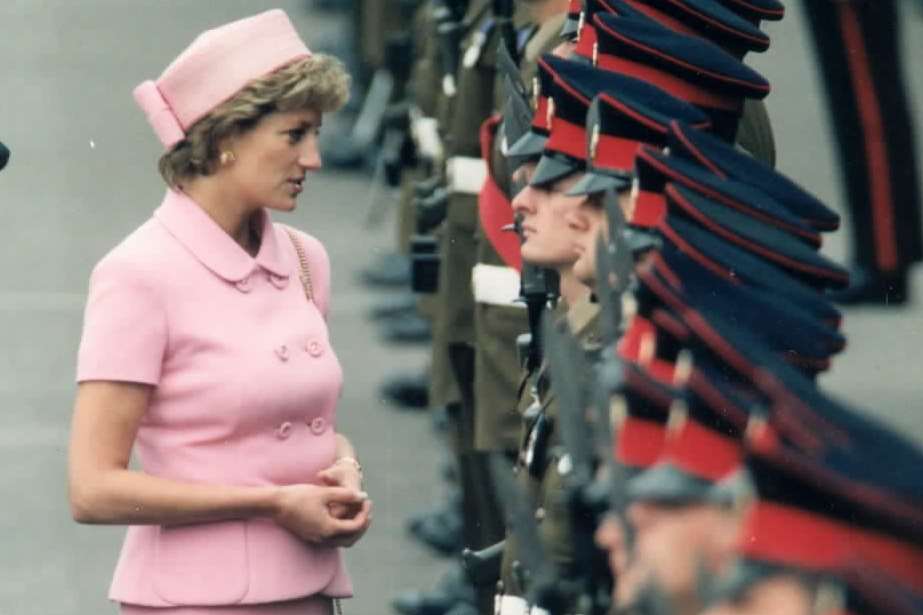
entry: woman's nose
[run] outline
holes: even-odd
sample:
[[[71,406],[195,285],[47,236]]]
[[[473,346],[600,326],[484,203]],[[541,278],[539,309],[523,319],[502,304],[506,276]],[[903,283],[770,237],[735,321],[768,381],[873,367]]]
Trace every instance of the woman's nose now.
[[[315,170],[320,168],[322,164],[320,152],[317,143],[317,139],[309,139],[302,148],[300,152],[298,161],[299,165],[308,170]]]

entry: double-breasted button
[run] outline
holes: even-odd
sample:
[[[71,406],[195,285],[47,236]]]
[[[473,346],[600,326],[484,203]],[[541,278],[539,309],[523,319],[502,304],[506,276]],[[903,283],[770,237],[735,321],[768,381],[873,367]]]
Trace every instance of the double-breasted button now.
[[[287,286],[289,281],[289,277],[287,276],[272,274],[268,274],[269,281],[275,288],[279,289],[283,289]]]
[[[326,420],[322,417],[316,417],[308,423],[309,427],[313,434],[317,435],[321,435],[326,429],[327,424]]]
[[[278,358],[283,362],[288,361],[289,357],[289,349],[287,345],[283,344],[275,349],[275,352]]]
[[[293,427],[292,422],[285,421],[277,428],[276,433],[277,437],[281,440],[287,439],[291,434]]]
[[[311,356],[318,357],[323,353],[323,345],[318,341],[314,339],[308,341],[305,345],[305,349]]]
[[[240,280],[235,283],[236,288],[241,292],[245,293],[249,293],[252,289],[252,281],[250,275]]]

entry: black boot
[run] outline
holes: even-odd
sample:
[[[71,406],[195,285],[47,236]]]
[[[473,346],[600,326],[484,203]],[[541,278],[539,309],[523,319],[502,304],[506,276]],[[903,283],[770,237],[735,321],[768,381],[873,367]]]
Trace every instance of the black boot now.
[[[829,295],[833,301],[842,305],[864,305],[901,306],[909,300],[907,284],[907,269],[901,269],[891,272],[883,272],[867,267],[857,266],[850,270],[850,284],[845,290],[833,292]]]

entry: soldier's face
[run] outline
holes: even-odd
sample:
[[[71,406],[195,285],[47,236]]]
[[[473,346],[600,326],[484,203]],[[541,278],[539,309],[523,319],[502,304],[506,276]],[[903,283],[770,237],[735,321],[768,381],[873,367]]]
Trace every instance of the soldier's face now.
[[[623,520],[613,515],[609,515],[603,519],[596,531],[594,537],[596,544],[608,554],[609,567],[615,580],[621,582],[624,578],[628,564],[628,554],[624,531]],[[618,585],[613,584],[613,604],[618,604]]]
[[[579,255],[577,248],[578,240],[576,233],[568,225],[567,218],[585,201],[585,197],[570,197],[565,193],[580,177],[575,173],[548,186],[538,187],[527,185],[517,194],[512,203],[515,214],[521,217],[523,237],[521,252],[524,261],[531,264],[558,269],[572,267]],[[529,163],[517,170],[517,180],[528,180],[535,169],[535,164]]]
[[[704,611],[702,615],[776,615],[782,613],[789,615],[811,615],[814,611],[814,593],[806,584],[793,575],[780,574],[759,582],[746,590],[737,598],[711,607]]]
[[[649,572],[654,581],[674,602],[688,603],[697,599],[698,576],[703,568],[707,571],[717,572],[727,564],[733,552],[733,540],[737,535],[739,520],[737,513],[715,505],[698,503],[675,506],[644,502],[634,504],[629,508],[628,517],[636,532],[635,552],[630,565]]]
[[[251,129],[239,136],[231,138],[223,148],[233,151],[235,158],[233,162],[219,168],[224,186],[233,193],[231,197],[241,200],[250,208],[264,207],[277,210],[288,211],[295,208],[298,195],[302,192],[306,173],[320,168],[321,162],[317,141],[322,119],[321,113],[311,110],[299,110],[286,112],[274,112],[264,117]]]

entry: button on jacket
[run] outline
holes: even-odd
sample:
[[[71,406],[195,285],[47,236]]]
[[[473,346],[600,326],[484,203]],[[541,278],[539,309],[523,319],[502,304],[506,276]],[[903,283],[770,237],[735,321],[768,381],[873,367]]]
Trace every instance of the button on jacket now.
[[[316,482],[317,472],[333,463],[335,455],[335,408],[342,384],[342,369],[330,344],[325,320],[330,286],[329,258],[318,240],[301,233],[311,270],[315,303],[308,303],[300,280],[296,253],[288,235],[264,213],[261,248],[252,258],[187,196],[171,189],[153,216],[99,262],[92,274],[77,368],[77,381],[102,380],[148,383],[155,388],[134,445],[145,473],[191,483],[261,486]],[[342,563],[340,550],[306,544],[269,519],[249,519],[171,527],[130,526],[110,589],[111,600],[149,606],[249,604],[293,599],[319,593],[339,597],[351,595],[351,584]]]

